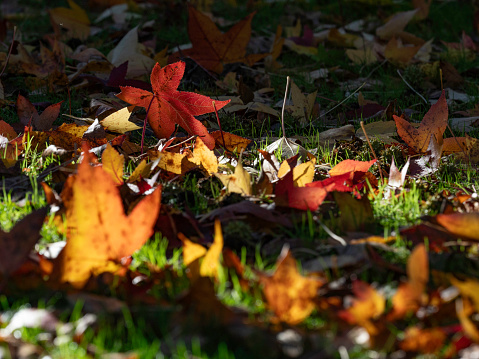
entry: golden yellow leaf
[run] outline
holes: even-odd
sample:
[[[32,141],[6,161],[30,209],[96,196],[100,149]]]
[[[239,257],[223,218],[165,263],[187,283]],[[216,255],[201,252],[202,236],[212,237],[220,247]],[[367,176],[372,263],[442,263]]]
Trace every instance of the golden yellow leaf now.
[[[123,183],[124,156],[119,154],[110,144],[107,144],[106,148],[102,154],[102,166],[105,172],[109,173],[116,184],[119,185]]]
[[[218,218],[215,221],[215,227],[214,242],[208,250],[201,264],[200,271],[200,275],[204,277],[217,277],[217,273],[219,262],[220,256],[223,249],[223,238],[221,228],[221,224]]]
[[[101,166],[92,167],[90,163],[94,157],[84,147],[84,158],[78,169],[78,173],[73,184],[72,208],[67,213],[67,224],[75,223],[77,227],[68,229],[66,245],[57,259],[55,266],[61,282],[70,282],[75,288],[81,288],[88,280],[92,272],[100,268],[107,266],[109,261],[119,262],[121,258],[129,256],[146,242],[152,233],[159,212],[161,195],[161,188],[157,188],[153,193],[142,199],[129,215],[125,215],[121,198],[116,185],[109,174],[103,170]]]
[[[218,172],[218,160],[216,156],[213,151],[208,148],[201,139],[200,136],[196,138],[195,146],[193,152],[193,156],[189,158],[189,161],[197,165],[203,167],[207,171],[208,175]]]

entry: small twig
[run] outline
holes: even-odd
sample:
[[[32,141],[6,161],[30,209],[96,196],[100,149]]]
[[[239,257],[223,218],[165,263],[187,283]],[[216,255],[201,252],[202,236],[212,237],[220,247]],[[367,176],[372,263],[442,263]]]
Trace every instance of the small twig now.
[[[341,237],[332,232],[329,228],[322,223],[322,222],[319,218],[317,219],[322,228],[326,231],[325,232],[342,245],[345,246],[347,245],[347,242]]]
[[[290,82],[290,78],[291,77],[287,76],[287,81],[286,86],[284,99],[282,107],[281,116],[281,123],[282,127],[283,137],[287,137],[286,136],[284,121],[284,117],[285,107],[287,99],[287,96]]]
[[[174,148],[190,141],[196,137],[198,136],[195,135],[193,136],[192,136],[181,142],[174,145],[167,147],[170,149]]]
[[[16,26],[14,26],[13,34],[12,39],[12,41],[10,45],[7,57],[5,61],[4,67],[3,68],[0,74],[0,78],[2,76],[6,69],[6,67],[8,63],[11,53],[13,49],[13,47],[15,40],[16,30]]]
[[[397,71],[397,72],[400,77],[407,86],[417,95],[426,103],[427,106],[429,104],[427,100],[417,91],[407,82],[400,72],[399,68]]]
[[[144,139],[146,131],[146,125],[149,112],[150,108],[152,103],[155,98],[155,96],[153,96],[148,106],[146,113],[144,122],[142,131],[141,146],[141,154],[143,154],[144,144]]]
[[[327,113],[322,114],[319,116],[320,118],[324,116],[334,110],[338,107],[340,106],[348,100],[363,87],[366,83],[365,81],[361,86],[360,86],[352,93],[346,98],[335,106],[326,112]]]
[[[291,77],[287,76],[287,81],[286,85],[285,94],[282,107],[281,116],[282,136],[282,141],[285,141],[291,152],[294,153],[294,152],[286,136],[284,116],[286,103],[288,94],[288,91],[290,83],[290,78]]]
[[[387,61],[387,59],[384,60],[377,66],[372,70],[371,71],[365,78],[365,79],[369,79],[375,71],[376,71],[384,65]],[[361,68],[360,72],[362,70]]]
[[[372,146],[366,131],[365,129],[364,122],[360,120],[360,124],[367,141],[372,152],[377,162],[379,168],[379,172],[381,180],[381,183],[384,184],[384,179],[382,174],[382,170],[380,162],[376,155],[374,150]]]

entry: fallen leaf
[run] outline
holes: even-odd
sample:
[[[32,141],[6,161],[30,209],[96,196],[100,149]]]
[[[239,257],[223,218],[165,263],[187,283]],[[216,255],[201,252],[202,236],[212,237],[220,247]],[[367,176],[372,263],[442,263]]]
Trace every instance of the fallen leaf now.
[[[183,243],[183,264],[188,267],[195,261],[200,258],[204,257],[207,251],[205,247],[199,244],[193,242],[183,235],[183,233],[178,233],[178,236]]]
[[[111,268],[113,263],[117,263],[124,257],[129,256],[146,242],[152,233],[160,207],[161,190],[160,186],[151,194],[142,199],[129,215],[125,215],[119,192],[110,174],[104,171],[101,166],[93,167],[90,163],[93,159],[93,155],[84,147],[84,158],[79,167],[73,185],[72,209],[67,214],[67,224],[75,223],[75,228],[70,227],[67,233],[67,243],[57,259],[55,270],[59,275],[60,282],[69,282],[76,288],[82,288],[94,271],[98,273]]]
[[[418,46],[407,46],[403,44],[401,40],[399,40],[393,36],[387,44],[384,50],[384,55],[388,61],[389,61],[393,64],[399,65],[403,66],[409,64],[414,57],[418,52],[422,46],[416,45]]]
[[[373,327],[370,321],[376,319],[384,313],[385,309],[386,301],[383,295],[379,293],[371,286],[367,283],[356,279],[352,284],[352,290],[355,297],[352,302],[351,306],[347,309],[339,312],[339,316],[351,324],[356,324],[369,328]]]
[[[27,259],[30,252],[41,237],[40,231],[43,225],[45,217],[49,210],[48,206],[34,211],[15,224],[9,232],[0,231],[0,243],[2,250],[0,253],[0,271],[4,284],[9,275],[17,270],[24,262]]]
[[[430,142],[430,137],[432,133],[438,142],[442,137],[447,126],[448,118],[448,108],[445,96],[445,91],[443,90],[439,99],[428,111],[425,115],[419,127],[416,129],[408,122],[402,118],[395,115],[393,117],[396,123],[398,135],[404,140],[408,146],[412,148],[418,153],[422,153],[426,152]]]
[[[159,64],[155,64],[150,77],[153,89],[153,93],[140,89],[132,87],[120,87],[122,92],[116,96],[129,103],[145,108],[148,112],[147,119],[155,134],[160,139],[169,137],[175,131],[175,124],[179,125],[183,128],[191,135],[199,135],[208,148],[212,149],[215,144],[214,139],[208,132],[204,126],[194,117],[215,111],[212,98],[191,92],[179,91],[177,90],[185,70],[185,62],[178,62],[161,68]],[[223,108],[230,101],[215,101],[216,110]]]
[[[250,174],[243,168],[241,161],[241,155],[235,168],[234,174],[215,173],[215,175],[223,184],[226,188],[227,193],[237,193],[248,196],[252,195],[252,191],[251,178]]]
[[[408,259],[407,268],[408,281],[401,284],[392,299],[393,309],[388,315],[388,320],[393,320],[404,317],[408,313],[417,311],[422,303],[422,296],[429,278],[429,271],[428,256],[424,244],[419,244],[414,249]]]
[[[6,122],[2,120],[0,120],[0,135],[4,136],[5,137],[9,140],[11,140],[17,137],[17,134],[11,125]]]
[[[300,124],[305,124],[309,122],[313,113],[314,104],[316,99],[317,91],[314,92],[308,95],[303,95],[301,91],[297,85],[292,80],[291,85],[291,94],[293,102],[293,105],[289,105],[285,107],[288,111],[290,111],[292,116],[300,119]]]
[[[474,313],[474,308],[472,304],[468,298],[463,298],[456,301],[456,310],[457,316],[462,326],[462,330],[463,330],[467,337],[474,341],[475,343],[479,343],[479,330],[472,320],[470,318]]]
[[[394,36],[402,32],[411,19],[412,20],[418,11],[418,9],[413,10],[404,12],[400,12],[392,16],[389,21],[385,24],[381,26],[376,29],[376,35],[385,40],[389,40]]]
[[[201,167],[210,175],[218,171],[218,159],[212,150],[208,149],[200,137],[197,137],[196,139],[192,157],[188,157],[189,161]]]
[[[225,147],[227,151],[233,152],[240,153],[246,149],[248,145],[252,142],[252,140],[227,132],[218,131],[214,131],[209,134],[215,139],[216,147]]]
[[[220,257],[223,249],[223,238],[220,221],[216,218],[214,228],[214,241],[206,253],[201,264],[200,269],[200,275],[204,277],[218,277],[218,269]]]
[[[107,144],[105,149],[102,154],[102,167],[104,171],[110,174],[115,184],[120,185],[123,183],[124,156],[119,154],[110,144]]]
[[[51,21],[53,25],[58,31],[61,34],[60,28],[64,28],[68,30],[67,34],[69,38],[76,38],[82,40],[86,40],[90,34],[90,21],[86,12],[72,0],[68,0],[69,8],[59,7],[49,10]]]
[[[140,44],[138,38],[138,26],[136,26],[127,33],[120,41],[115,48],[110,51],[107,56],[108,60],[115,66],[118,67],[126,62],[128,62],[126,75],[130,77],[137,77],[149,73],[155,65],[155,61],[151,58],[143,54],[144,45]]]
[[[60,112],[60,108],[63,101],[53,104],[49,106],[39,115],[37,111],[31,102],[26,98],[20,94],[18,94],[16,105],[17,109],[17,113],[21,123],[26,126],[33,125],[34,130],[41,131],[46,131],[51,129],[53,122],[57,119]]]
[[[443,214],[439,214],[434,218],[437,223],[443,227],[449,232],[458,237],[467,240],[472,240],[479,241],[479,212],[472,212],[470,213],[461,213]]]
[[[399,344],[399,347],[403,350],[407,352],[413,352],[433,354],[439,354],[439,352],[443,347],[445,343],[447,337],[445,332],[439,328],[432,328],[424,329],[413,326],[415,327],[410,327],[405,331],[404,338]]]
[[[193,6],[188,6],[189,17],[188,24],[188,34],[193,47],[174,54],[170,57],[170,62],[178,60],[181,57],[191,57],[202,66],[207,69],[220,74],[223,70],[223,65],[231,63],[240,62],[251,65],[267,56],[269,54],[254,54],[246,55],[246,49],[251,36],[251,22],[255,13],[251,14],[236,24],[226,33],[221,32],[210,18],[194,8]]]
[[[330,176],[338,176],[346,173],[357,172],[367,172],[372,165],[377,162],[376,158],[375,160],[367,161],[344,160],[335,166],[328,172]]]
[[[315,307],[315,300],[318,295],[318,289],[325,283],[317,278],[310,278],[302,276],[298,271],[296,261],[287,247],[285,247],[277,261],[276,271],[270,276],[259,272],[260,282],[264,286],[263,293],[269,306],[280,320],[291,325],[299,324],[308,317]]]
[[[128,120],[130,117],[133,110],[136,106],[128,106],[113,113],[109,115],[99,122],[106,130],[117,133],[121,133],[123,134],[130,131],[141,129],[141,127]]]
[[[452,274],[448,276],[451,283],[453,285],[458,289],[461,294],[461,296],[470,299],[474,307],[476,313],[479,312],[479,283],[476,279],[468,278],[465,280],[457,280]]]

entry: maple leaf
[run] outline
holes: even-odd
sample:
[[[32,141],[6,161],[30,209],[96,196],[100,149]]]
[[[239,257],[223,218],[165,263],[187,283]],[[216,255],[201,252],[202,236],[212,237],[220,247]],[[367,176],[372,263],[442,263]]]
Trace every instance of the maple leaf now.
[[[175,131],[175,124],[179,125],[191,135],[199,135],[208,148],[214,148],[215,142],[214,138],[210,135],[204,125],[194,117],[215,111],[212,99],[206,96],[190,92],[180,91],[177,90],[185,70],[185,63],[181,61],[162,67],[157,63],[154,67],[150,76],[153,92],[154,93],[137,88],[128,86],[124,87],[120,86],[121,92],[117,97],[131,104],[143,107],[147,110],[147,119],[157,138],[167,138]],[[215,101],[216,110],[220,109],[230,102],[228,101]]]
[[[341,318],[352,324],[358,324],[366,328],[371,335],[378,335],[377,330],[373,324],[372,321],[380,316],[384,311],[386,301],[384,296],[377,292],[375,289],[365,282],[357,280],[352,283],[352,290],[355,296],[350,307],[346,310],[343,310],[338,313]]]
[[[37,111],[33,105],[28,99],[23,96],[19,94],[17,98],[16,106],[17,108],[17,113],[21,123],[26,126],[32,125],[35,130],[43,131],[50,130],[54,121],[56,120],[60,112],[60,108],[63,101],[53,104],[49,106],[39,115]]]
[[[84,158],[78,169],[78,173],[73,182],[71,207],[67,212],[67,220],[69,227],[66,244],[59,256],[55,265],[58,272],[60,282],[70,282],[75,288],[82,288],[89,278],[92,272],[99,272],[110,270],[112,262],[119,262],[121,258],[128,256],[141,247],[148,239],[152,233],[160,207],[161,188],[157,188],[153,193],[145,197],[132,211],[128,216],[124,214],[123,206],[119,192],[110,174],[104,171],[101,166],[92,167],[90,163],[94,158],[84,145]]]
[[[277,261],[277,266],[273,275],[269,276],[259,272],[260,281],[264,286],[263,292],[268,304],[280,320],[293,325],[301,322],[308,317],[316,305],[314,299],[318,296],[317,291],[324,283],[321,279],[304,277],[299,273],[295,259],[287,247],[285,247]]]
[[[0,273],[3,277],[3,281],[5,281],[7,276],[17,270],[27,258],[31,250],[37,241],[41,238],[40,231],[44,221],[44,219],[48,212],[48,207],[43,208],[35,211],[26,216],[20,221],[8,232],[0,231],[0,245],[2,249],[0,253]]]
[[[408,122],[402,118],[395,115],[393,117],[396,123],[398,134],[407,145],[412,148],[418,153],[422,153],[427,151],[430,141],[431,133],[435,136],[436,140],[440,141],[447,126],[448,118],[448,108],[445,96],[445,91],[443,90],[439,100],[434,104],[431,107],[424,117],[418,129],[416,129]]]
[[[193,46],[191,49],[183,50],[172,55],[169,60],[172,61],[179,59],[180,56],[185,57],[191,57],[202,66],[207,69],[219,73],[223,72],[223,64],[241,62],[251,66],[269,54],[251,54],[246,57],[246,49],[251,36],[251,22],[255,13],[252,13],[236,24],[226,33],[222,33],[209,17],[196,10],[192,5],[188,9],[189,13],[188,30],[189,37]]]

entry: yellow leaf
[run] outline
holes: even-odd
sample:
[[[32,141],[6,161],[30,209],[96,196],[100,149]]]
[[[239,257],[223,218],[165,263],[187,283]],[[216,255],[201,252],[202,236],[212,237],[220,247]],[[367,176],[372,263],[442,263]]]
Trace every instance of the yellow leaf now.
[[[101,122],[101,124],[106,130],[117,133],[121,133],[123,134],[130,131],[136,130],[142,128],[131,122],[129,120],[132,112],[135,107],[136,106],[132,105],[119,110],[115,112],[104,118]]]
[[[105,151],[102,154],[102,166],[105,172],[109,173],[114,181],[118,185],[122,185],[123,181],[124,156],[119,154],[110,144],[107,144]]]
[[[70,8],[59,7],[49,10],[52,21],[57,26],[67,29],[70,36],[82,40],[86,40],[90,33],[90,21],[86,12],[72,0],[68,0]]]
[[[197,137],[193,153],[193,156],[189,158],[189,162],[190,161],[197,165],[203,167],[207,171],[208,175],[210,175],[218,171],[218,160],[216,156],[213,151],[208,148],[201,139],[200,137]]]
[[[295,187],[304,187],[307,183],[311,183],[314,178],[314,170],[316,159],[314,159],[296,166],[293,169],[293,182]]]
[[[84,158],[78,169],[78,173],[73,184],[73,195],[70,212],[67,209],[67,224],[75,223],[77,227],[68,229],[66,245],[57,259],[54,270],[59,273],[59,281],[64,282],[70,282],[75,288],[81,288],[88,280],[92,272],[100,268],[107,266],[109,261],[119,262],[121,258],[129,256],[143,245],[151,235],[159,212],[161,196],[161,188],[157,188],[153,193],[142,199],[129,215],[125,215],[121,198],[116,185],[109,174],[103,170],[101,166],[92,167],[91,163],[93,156],[84,147]]]
[[[214,242],[208,250],[201,264],[200,271],[200,275],[204,277],[217,277],[217,273],[219,262],[220,256],[223,249],[223,238],[221,228],[221,224],[218,218],[215,221],[215,227]]]
[[[234,174],[227,174],[215,173],[215,176],[220,179],[220,180],[226,188],[228,193],[238,193],[244,195],[252,195],[252,188],[250,175],[243,167],[241,163],[241,157],[238,161]]]
[[[206,254],[207,250],[201,245],[193,242],[181,233],[178,233],[178,236],[183,243],[183,262],[185,266],[188,266],[196,260],[202,257]]]

